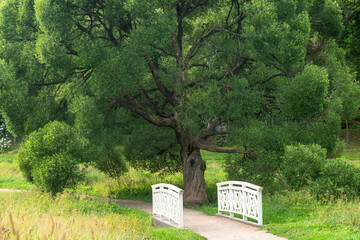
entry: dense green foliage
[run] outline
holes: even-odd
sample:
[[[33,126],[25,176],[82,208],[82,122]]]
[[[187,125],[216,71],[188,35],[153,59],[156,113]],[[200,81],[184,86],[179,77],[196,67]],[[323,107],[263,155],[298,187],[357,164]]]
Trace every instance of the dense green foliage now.
[[[347,59],[353,71],[357,73],[357,79],[360,80],[360,65],[359,63],[360,49],[360,2],[357,0],[340,0],[339,2],[342,9],[343,20],[344,26],[344,30],[340,41],[342,46],[346,49],[347,55]]]
[[[200,149],[212,151],[243,153],[231,157],[227,166],[230,176],[260,184],[278,182],[283,164],[281,160],[287,144],[317,144],[326,149],[328,158],[341,155],[343,144],[339,141],[340,121],[352,119],[359,104],[359,87],[345,62],[345,52],[336,43],[343,29],[341,9],[335,0],[261,0],[253,1],[231,0],[173,0],[169,1],[117,0],[29,0],[3,0],[0,7],[0,109],[11,132],[20,135],[27,135],[54,120],[63,121],[74,127],[79,134],[88,140],[89,160],[113,176],[118,176],[125,168],[116,148],[122,143],[125,147],[124,153],[133,166],[146,168],[152,171],[184,169],[185,195],[190,187],[197,183],[192,193],[201,192],[204,197],[206,192],[204,177],[205,165],[201,160]],[[219,149],[210,144],[209,138],[219,134],[215,129],[221,123],[227,123],[230,149]]]
[[[319,177],[323,165],[325,165],[326,157],[326,151],[317,145],[306,146],[304,145],[297,146],[288,146],[286,147],[284,156],[282,158],[282,165],[281,167],[283,176],[292,189],[299,190],[303,187],[308,185]]]
[[[83,175],[81,170],[79,164],[85,162],[86,153],[85,149],[88,143],[85,139],[76,133],[73,128],[66,124],[54,121],[34,132],[30,134],[20,148],[18,160],[20,169],[29,182],[33,182],[42,190],[55,194],[64,190],[65,188],[74,186],[81,179]]]
[[[175,172],[181,170],[181,161],[179,157],[179,148],[175,141],[169,143],[169,139],[174,139],[173,132],[168,129],[161,128],[154,126],[139,125],[133,130],[131,137],[130,135],[124,142],[124,155],[127,161],[134,167],[138,169],[143,169],[155,172],[161,170],[167,172]],[[147,147],[150,142],[152,146],[151,148]],[[163,148],[168,144],[167,148]]]
[[[360,170],[352,164],[348,163],[343,159],[326,159],[326,151],[317,145],[312,145],[308,146],[304,145],[300,145],[296,146],[286,146],[285,153],[282,159],[281,173],[292,189],[297,190],[304,188],[308,188],[315,197],[324,201],[345,198],[351,199],[360,195]]]
[[[325,165],[321,169],[320,176],[316,180],[310,187],[313,194],[322,200],[337,199],[346,198],[351,199],[360,195],[360,170],[342,159],[332,159],[326,161]]]

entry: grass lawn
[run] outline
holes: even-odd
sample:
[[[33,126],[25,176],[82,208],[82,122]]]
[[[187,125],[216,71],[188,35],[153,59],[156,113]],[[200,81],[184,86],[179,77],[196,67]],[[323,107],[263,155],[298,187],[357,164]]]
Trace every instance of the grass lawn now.
[[[360,129],[349,129],[349,149],[346,150],[355,151],[360,151]],[[340,133],[340,136],[343,141],[346,142],[346,130],[344,129],[342,129]]]
[[[22,175],[18,167],[17,160],[16,162],[17,155],[16,153],[13,153],[9,154],[1,154],[0,157],[0,188],[11,188],[28,190],[29,189],[34,189],[35,187],[34,185],[26,181],[24,177]]]
[[[264,229],[276,235],[285,237],[289,239],[303,240],[318,239],[331,240],[335,239],[342,240],[360,240],[360,200],[349,201],[351,202],[341,200],[334,202],[330,202],[321,204],[312,197],[309,192],[301,191],[302,192],[286,193],[270,196],[264,196],[263,210],[264,210]]]
[[[351,163],[355,165],[355,166],[360,168],[360,151],[345,151],[343,155],[343,157]]]
[[[348,160],[357,167],[360,167],[360,130],[354,129],[349,129],[349,149],[346,149],[345,153],[344,151],[343,157]],[[346,141],[346,132],[347,131],[343,130],[341,132],[341,137],[343,141]]]

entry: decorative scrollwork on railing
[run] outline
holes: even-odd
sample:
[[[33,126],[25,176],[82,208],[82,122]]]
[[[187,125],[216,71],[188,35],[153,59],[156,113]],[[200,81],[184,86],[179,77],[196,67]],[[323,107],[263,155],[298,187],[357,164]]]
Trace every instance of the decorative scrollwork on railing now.
[[[248,217],[256,221],[257,221],[256,225],[262,225],[262,194],[261,192],[263,188],[246,182],[236,181],[230,181],[226,182],[217,183],[218,193],[218,211],[220,215],[224,215],[223,212],[229,212],[231,218],[239,219],[246,222],[253,223],[253,221],[249,221]]]
[[[170,225],[176,227],[183,228],[183,190],[173,185],[169,184],[160,183],[152,186],[153,214],[153,218]]]

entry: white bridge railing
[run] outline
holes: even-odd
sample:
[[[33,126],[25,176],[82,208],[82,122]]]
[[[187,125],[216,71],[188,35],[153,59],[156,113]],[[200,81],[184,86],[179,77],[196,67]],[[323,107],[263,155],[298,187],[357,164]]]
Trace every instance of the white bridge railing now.
[[[262,213],[262,192],[261,192],[263,188],[246,182],[236,181],[229,181],[225,182],[217,183],[218,195],[218,212],[220,215],[224,215],[223,212],[230,212],[230,218],[234,218],[250,223],[254,223],[247,219],[250,218],[258,222],[254,224],[261,225],[263,224]]]
[[[169,225],[180,228],[183,228],[183,190],[173,185],[169,184],[159,183],[161,184],[152,185],[152,190],[153,212],[153,218],[158,220]]]

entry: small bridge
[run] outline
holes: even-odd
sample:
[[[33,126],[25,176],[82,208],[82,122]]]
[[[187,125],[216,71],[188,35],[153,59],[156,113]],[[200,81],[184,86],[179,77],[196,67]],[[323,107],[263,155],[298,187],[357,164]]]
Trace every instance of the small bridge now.
[[[246,182],[236,181],[229,181],[225,182],[217,183],[218,193],[218,214],[224,216],[229,216],[222,213],[224,212],[228,212],[230,218],[238,219],[248,223],[254,223],[260,226],[263,224],[262,203],[262,187],[252,184]],[[254,221],[249,221],[251,219]]]
[[[153,215],[154,220],[158,220],[164,223],[174,227],[183,228],[184,224],[183,223],[183,190],[171,184],[159,183],[160,184],[152,185]]]

